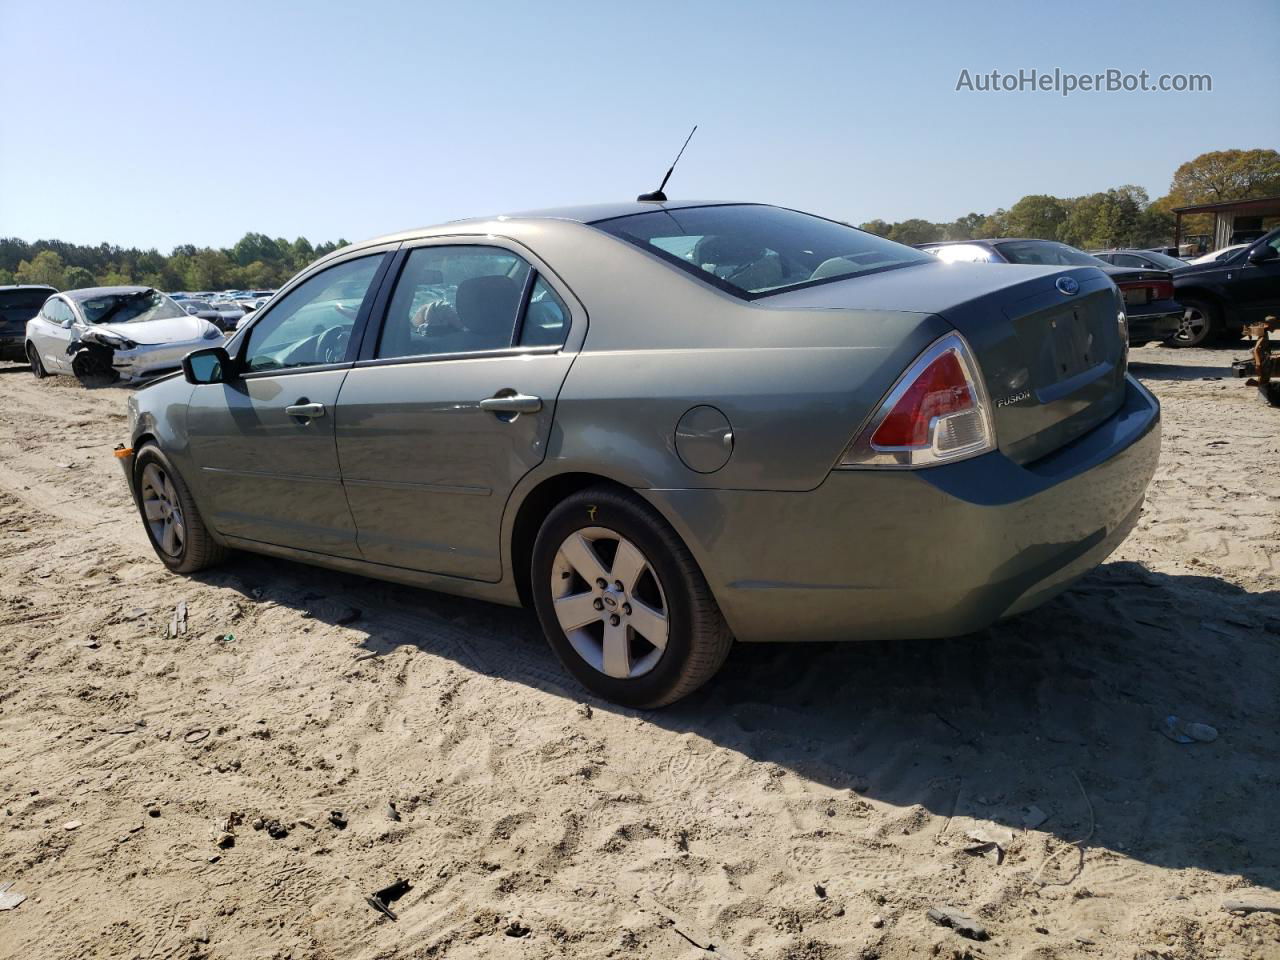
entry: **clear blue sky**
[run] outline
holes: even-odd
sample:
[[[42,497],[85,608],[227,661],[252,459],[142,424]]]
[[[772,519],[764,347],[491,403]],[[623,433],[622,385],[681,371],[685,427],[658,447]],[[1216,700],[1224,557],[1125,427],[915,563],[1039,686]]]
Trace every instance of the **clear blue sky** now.
[[[1177,164],[1210,149],[1280,147],[1280,4],[1274,0],[1162,0],[1156,3],[701,2],[691,3],[539,2],[138,2],[0,0],[5,95],[0,113],[0,235],[171,248],[178,243],[229,245],[248,229],[291,238],[352,240],[456,217],[567,203],[627,198],[655,186],[692,122],[701,126],[668,190],[672,197],[767,200],[850,220],[946,219],[1009,205],[1028,192],[1072,196],[1130,182],[1162,195]],[[1213,93],[985,94],[954,92],[959,73],[1033,68],[1084,73],[1107,69],[1212,73]]]

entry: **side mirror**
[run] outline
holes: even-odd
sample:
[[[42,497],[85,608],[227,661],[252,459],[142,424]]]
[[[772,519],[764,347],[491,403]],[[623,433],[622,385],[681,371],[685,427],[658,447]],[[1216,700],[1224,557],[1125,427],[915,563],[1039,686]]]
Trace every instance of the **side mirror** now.
[[[193,351],[182,358],[182,369],[187,382],[198,385],[224,382],[230,378],[232,367],[230,357],[225,349],[220,346]]]
[[[1260,263],[1269,261],[1277,258],[1280,254],[1275,247],[1268,244],[1253,249],[1249,252],[1248,259],[1249,263]]]
[[[75,321],[71,318],[61,321],[60,326],[64,329],[71,329]]]
[[[189,315],[197,315],[199,311],[193,306],[185,306],[185,312]]]

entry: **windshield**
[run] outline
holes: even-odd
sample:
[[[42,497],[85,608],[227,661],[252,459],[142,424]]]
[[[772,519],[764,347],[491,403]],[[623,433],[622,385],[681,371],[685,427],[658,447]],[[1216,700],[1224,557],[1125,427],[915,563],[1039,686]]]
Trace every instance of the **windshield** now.
[[[1020,240],[1003,242],[998,245],[999,252],[1011,263],[1037,265],[1078,266],[1097,266],[1106,267],[1111,265],[1068,245],[1052,241],[1038,240]]]
[[[91,324],[140,322],[154,320],[187,317],[186,313],[170,298],[154,290],[146,290],[129,293],[107,294],[78,301],[78,305],[86,320]]]
[[[200,300],[185,300],[181,302],[184,307],[193,308],[203,311],[207,311],[211,309],[210,305],[208,302]]]
[[[1157,265],[1166,269],[1173,269],[1182,267],[1187,264],[1183,261],[1160,252],[1152,252],[1141,253],[1142,257],[1151,261]]]
[[[931,261],[930,255],[840,223],[786,209],[761,205],[722,205],[646,212],[597,222],[591,225],[652,252],[702,280],[747,300],[807,285]]]

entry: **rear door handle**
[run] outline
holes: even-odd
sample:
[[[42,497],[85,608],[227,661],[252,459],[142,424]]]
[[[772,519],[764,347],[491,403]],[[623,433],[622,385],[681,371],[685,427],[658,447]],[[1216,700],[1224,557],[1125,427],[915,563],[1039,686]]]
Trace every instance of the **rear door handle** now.
[[[500,395],[480,400],[479,405],[480,409],[493,413],[510,413],[514,414],[539,412],[542,408],[542,401],[540,397],[518,394],[512,394]]]
[[[287,406],[284,409],[286,414],[293,417],[308,419],[324,416],[326,412],[325,406],[320,403],[301,403],[293,405]]]

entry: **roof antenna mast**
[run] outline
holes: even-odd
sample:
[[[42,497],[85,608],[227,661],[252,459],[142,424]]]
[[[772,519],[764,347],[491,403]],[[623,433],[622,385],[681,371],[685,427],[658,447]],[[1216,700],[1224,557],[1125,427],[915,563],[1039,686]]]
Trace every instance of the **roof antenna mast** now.
[[[695,124],[672,164],[667,171],[656,191],[640,194],[636,200],[643,202],[665,202],[668,198],[663,191],[675,167],[697,128]]]

